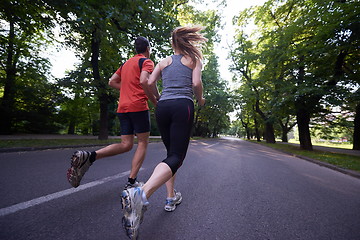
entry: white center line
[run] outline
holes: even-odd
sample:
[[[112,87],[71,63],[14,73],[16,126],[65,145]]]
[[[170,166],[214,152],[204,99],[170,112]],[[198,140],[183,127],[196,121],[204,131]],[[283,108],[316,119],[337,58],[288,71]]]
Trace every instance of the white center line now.
[[[219,144],[220,143],[216,143],[205,147],[206,148],[210,148],[214,146]]]
[[[130,171],[126,171],[118,174],[101,179],[81,185],[77,188],[73,188],[47,195],[34,199],[24,202],[20,203],[4,208],[0,209],[0,217],[1,217],[29,208],[46,202],[66,196],[89,188],[94,187],[98,185],[103,184],[110,181],[129,175]],[[139,171],[144,170],[142,167]]]

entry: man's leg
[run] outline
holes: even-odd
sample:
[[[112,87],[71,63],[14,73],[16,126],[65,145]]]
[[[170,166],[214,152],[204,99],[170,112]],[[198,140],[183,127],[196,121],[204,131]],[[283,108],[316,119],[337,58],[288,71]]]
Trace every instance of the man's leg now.
[[[132,160],[131,170],[129,178],[135,179],[136,178],[139,171],[145,158],[147,148],[149,139],[150,132],[146,132],[144,133],[137,133],[138,145]]]
[[[122,135],[121,138],[121,143],[112,144],[96,151],[96,160],[99,159],[106,157],[113,156],[130,151],[132,149],[134,142],[134,135]]]

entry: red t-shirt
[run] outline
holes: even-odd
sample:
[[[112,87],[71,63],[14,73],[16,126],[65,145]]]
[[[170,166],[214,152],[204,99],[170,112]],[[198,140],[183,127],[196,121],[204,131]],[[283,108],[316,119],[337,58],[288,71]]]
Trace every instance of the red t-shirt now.
[[[145,58],[145,56],[141,54],[137,54],[124,63],[115,73],[121,77],[120,97],[117,112],[119,113],[134,112],[138,112],[142,111],[149,110],[148,103],[148,98],[145,93],[140,83],[140,77],[139,58]],[[146,71],[152,73],[154,67],[154,63],[150,59],[146,59],[143,63],[141,71]]]

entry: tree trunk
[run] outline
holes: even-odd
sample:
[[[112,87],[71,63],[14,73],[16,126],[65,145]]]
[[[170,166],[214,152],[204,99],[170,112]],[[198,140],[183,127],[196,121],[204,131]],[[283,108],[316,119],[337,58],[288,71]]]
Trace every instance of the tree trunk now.
[[[265,138],[267,143],[275,143],[275,136],[274,132],[273,123],[269,121],[269,117],[265,115],[265,114],[260,108],[259,99],[256,100],[255,108],[256,112],[261,116],[265,123]]]
[[[280,127],[281,125],[282,133],[282,142],[283,142],[287,143],[288,141],[288,137],[287,135],[290,130],[293,127],[288,128],[287,126],[289,121],[289,117],[287,117],[287,119],[285,123],[283,123],[280,119],[279,122]]]
[[[311,141],[311,139],[309,127],[310,117],[308,111],[304,108],[298,108],[296,113],[297,119],[298,128],[300,144],[300,148],[304,150],[308,150],[312,151],[313,149]]]
[[[273,123],[267,122],[265,123],[266,131],[265,129],[266,141],[268,143],[276,143],[275,138],[274,130],[273,125]]]
[[[255,134],[257,141],[257,142],[261,142],[261,138],[259,133],[259,129],[258,122],[255,116],[254,120],[255,126]]]
[[[108,97],[106,91],[106,86],[101,80],[100,72],[99,71],[99,61],[100,43],[100,39],[97,26],[95,26],[95,28],[92,34],[91,51],[92,49],[91,63],[93,71],[93,74],[95,85],[98,86],[98,97],[100,105],[100,119],[99,134],[98,139],[103,140],[109,139],[108,138]]]
[[[354,121],[354,125],[353,142],[353,150],[360,150],[360,102],[356,107],[356,111]]]
[[[249,141],[251,138],[250,134],[250,130],[247,126],[246,128],[246,132],[247,138]]]
[[[69,124],[68,133],[69,134],[75,134],[75,121],[72,119],[71,119]]]
[[[14,22],[10,21],[9,25],[10,29],[9,36],[9,40],[7,50],[6,73],[4,90],[4,94],[1,100],[0,111],[1,111],[0,124],[0,134],[8,134],[12,133],[13,112],[15,100],[15,92],[16,64],[14,58],[14,45],[15,37]]]
[[[285,130],[287,129],[282,129],[282,142],[287,143],[288,142],[288,138],[287,133],[289,133]]]
[[[305,96],[299,96],[297,100],[295,100],[296,115],[297,119],[298,128],[300,144],[300,149],[313,151],[311,140],[310,132],[309,128],[310,118],[309,106],[306,102]],[[301,65],[299,68],[299,75],[298,79],[299,83],[304,82],[305,70],[304,66]],[[304,58],[303,56],[300,56],[300,62],[302,62]]]

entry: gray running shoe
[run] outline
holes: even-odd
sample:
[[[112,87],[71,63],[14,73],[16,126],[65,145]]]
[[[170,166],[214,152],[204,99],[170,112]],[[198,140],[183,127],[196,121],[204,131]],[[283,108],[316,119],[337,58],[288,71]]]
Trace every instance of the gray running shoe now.
[[[166,198],[166,203],[164,209],[165,211],[170,212],[174,211],[175,210],[177,205],[179,205],[182,201],[182,196],[180,192],[178,192],[174,189],[175,196],[172,198]]]
[[[92,164],[91,162],[90,164],[90,157],[91,153],[87,151],[76,151],[73,155],[71,159],[71,168],[69,168],[67,174],[67,178],[70,184],[75,188],[79,186],[82,178],[86,172]]]
[[[142,182],[135,181],[135,182],[136,183],[132,184],[130,182],[126,182],[128,183],[124,186],[124,190],[131,188],[137,187],[141,187],[145,184]]]
[[[143,220],[144,213],[147,209],[149,202],[143,199],[142,194],[143,196],[143,191],[142,187],[138,187],[134,188],[125,189],[122,193],[122,205],[124,212],[124,216],[122,220],[122,223],[127,235],[131,239],[137,239],[139,234],[139,227]]]

